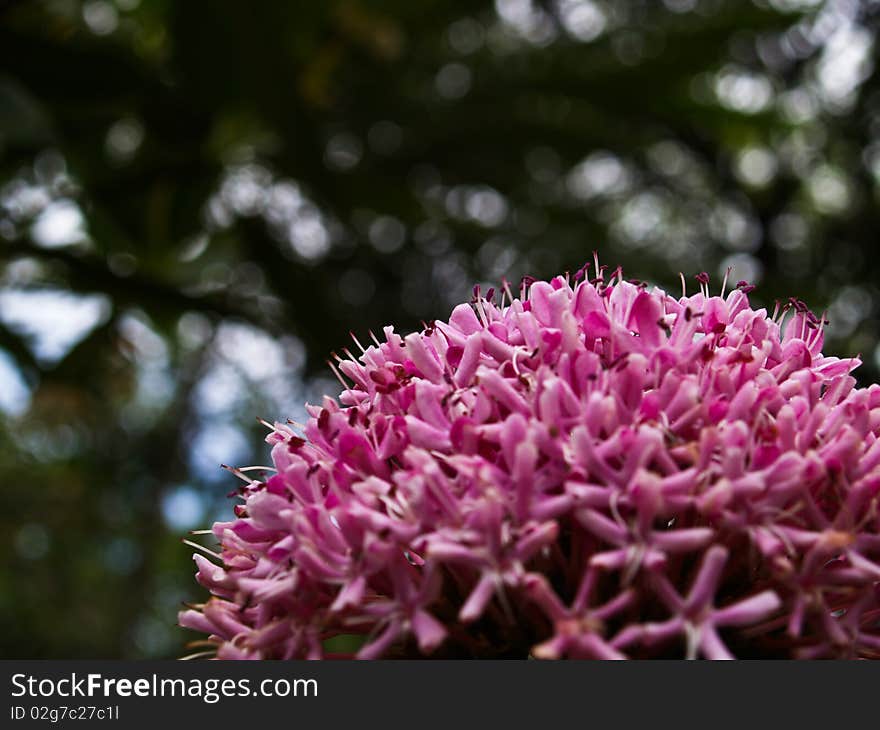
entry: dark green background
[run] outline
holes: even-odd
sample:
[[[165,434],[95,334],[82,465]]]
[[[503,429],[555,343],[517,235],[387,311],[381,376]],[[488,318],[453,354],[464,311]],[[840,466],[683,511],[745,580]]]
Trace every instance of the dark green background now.
[[[717,287],[724,268],[756,282],[759,304],[795,295],[830,317],[827,352],[864,354],[863,381],[877,376],[880,75],[876,74],[878,3],[835,0],[500,1],[494,4],[422,0],[287,2],[121,0],[0,0],[0,482],[4,491],[0,543],[0,652],[5,657],[173,657],[185,652],[186,633],[173,625],[180,601],[201,599],[182,534],[230,512],[234,481],[217,463],[260,464],[267,458],[256,416],[285,419],[336,386],[324,362],[332,351],[389,323],[405,331],[467,299],[473,284],[577,270],[599,248],[604,262],[677,291],[680,279],[706,269]]]

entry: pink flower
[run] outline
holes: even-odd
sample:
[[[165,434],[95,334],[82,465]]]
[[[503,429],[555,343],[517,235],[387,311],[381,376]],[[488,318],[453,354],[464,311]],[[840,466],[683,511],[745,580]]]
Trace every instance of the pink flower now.
[[[456,307],[448,320],[402,338],[390,327],[358,356],[338,360],[342,394],[310,408],[305,426],[276,424],[269,436],[275,473],[265,481],[245,480],[235,518],[212,527],[221,548],[215,562],[197,554],[198,581],[214,595],[205,604],[180,613],[180,624],[209,635],[219,658],[318,658],[329,656],[324,643],[338,634],[359,635],[359,658],[431,655],[449,657],[880,657],[880,386],[858,389],[850,373],[860,362],[821,355],[824,324],[795,299],[771,315],[750,306],[745,281],[727,295],[710,296],[707,276],[699,275],[699,292],[679,298],[623,279],[619,269],[608,282],[597,262],[594,280],[525,281],[517,299],[506,284],[498,304],[493,294]]]

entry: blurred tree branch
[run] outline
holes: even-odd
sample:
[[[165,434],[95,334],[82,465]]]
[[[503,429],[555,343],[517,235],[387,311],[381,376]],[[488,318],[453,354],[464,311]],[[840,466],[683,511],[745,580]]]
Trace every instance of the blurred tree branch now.
[[[20,239],[5,244],[0,252],[6,260],[22,256],[65,264],[69,272],[70,288],[81,293],[98,292],[107,293],[117,305],[139,307],[166,315],[178,315],[188,311],[194,311],[215,317],[230,317],[245,320],[276,334],[281,334],[282,330],[271,318],[263,316],[252,307],[231,304],[227,295],[208,294],[202,295],[189,294],[178,286],[136,273],[124,276],[114,273],[101,258],[88,254],[80,254],[64,249],[48,249]]]

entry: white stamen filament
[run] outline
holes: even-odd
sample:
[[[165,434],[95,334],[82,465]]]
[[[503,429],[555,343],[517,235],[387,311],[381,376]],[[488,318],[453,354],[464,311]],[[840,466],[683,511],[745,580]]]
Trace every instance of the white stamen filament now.
[[[204,553],[209,556],[214,558],[222,563],[223,559],[221,555],[214,551],[191,540],[183,539],[182,542],[192,548],[200,551]]]
[[[192,660],[204,657],[212,656],[216,655],[216,650],[207,650],[205,651],[197,652],[180,658],[180,661]]]
[[[362,353],[363,353],[367,352],[356,336],[353,332],[349,332],[350,336]]]

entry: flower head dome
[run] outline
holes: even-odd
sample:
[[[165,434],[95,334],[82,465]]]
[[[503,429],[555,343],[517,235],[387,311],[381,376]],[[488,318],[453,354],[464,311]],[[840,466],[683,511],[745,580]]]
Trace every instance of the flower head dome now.
[[[449,319],[403,337],[386,326],[383,339],[337,364],[345,387],[339,396],[308,408],[312,418],[300,429],[277,423],[268,437],[275,472],[264,481],[245,479],[235,519],[213,525],[221,549],[213,561],[197,553],[198,581],[213,594],[206,603],[180,613],[180,624],[209,634],[219,658],[317,658],[328,656],[327,639],[358,634],[358,658],[403,656],[585,658],[692,657],[880,657],[880,385],[861,389],[850,374],[859,360],[822,356],[823,324],[795,299],[772,315],[750,307],[746,283],[712,297],[704,274],[697,293],[679,298],[594,267],[591,282],[579,275],[524,283],[516,299],[506,285],[498,303],[493,292],[455,308]]]

